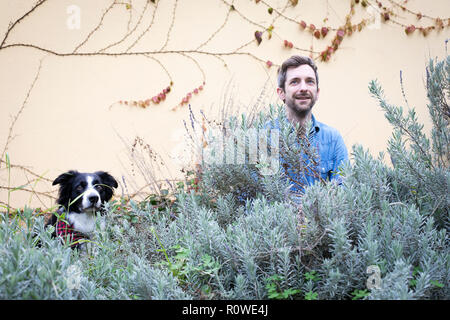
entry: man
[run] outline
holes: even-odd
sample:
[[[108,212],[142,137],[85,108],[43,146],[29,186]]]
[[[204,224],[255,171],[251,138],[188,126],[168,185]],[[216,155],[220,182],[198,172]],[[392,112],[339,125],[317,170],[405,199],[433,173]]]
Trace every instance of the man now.
[[[317,121],[312,113],[312,109],[318,99],[320,91],[318,84],[318,77],[317,68],[313,60],[307,57],[299,56],[293,56],[284,62],[278,71],[278,86],[277,91],[278,95],[285,105],[286,118],[295,128],[298,124],[300,134],[306,134],[305,129],[310,127],[311,129],[307,134],[308,140],[316,149],[319,158],[315,167],[316,175],[310,172],[297,179],[294,177],[293,181],[297,180],[292,189],[294,191],[302,191],[304,185],[311,185],[320,179],[319,174],[322,179],[327,180],[339,179],[338,168],[344,161],[348,161],[348,153],[342,137],[337,130],[327,125]],[[302,179],[302,183],[297,182]]]

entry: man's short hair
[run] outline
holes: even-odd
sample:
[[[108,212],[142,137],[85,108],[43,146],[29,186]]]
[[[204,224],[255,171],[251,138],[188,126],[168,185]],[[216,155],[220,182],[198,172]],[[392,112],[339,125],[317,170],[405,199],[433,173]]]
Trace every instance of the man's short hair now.
[[[284,90],[285,90],[286,75],[288,68],[294,67],[294,68],[304,64],[308,65],[313,69],[315,73],[316,81],[317,88],[318,88],[319,80],[318,76],[317,67],[313,60],[309,57],[303,56],[294,55],[285,61],[283,63],[279,69],[278,70],[278,87]]]

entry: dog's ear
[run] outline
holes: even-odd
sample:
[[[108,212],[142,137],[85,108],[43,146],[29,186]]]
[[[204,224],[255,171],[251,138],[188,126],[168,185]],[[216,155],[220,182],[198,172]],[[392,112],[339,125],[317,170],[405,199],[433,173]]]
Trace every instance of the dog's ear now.
[[[69,207],[71,190],[71,182],[75,177],[78,173],[78,172],[74,170],[67,171],[69,172],[64,173],[59,176],[53,181],[52,185],[56,185],[58,184],[60,185],[59,192],[59,196],[57,200],[58,204],[67,208]]]
[[[108,173],[103,171],[99,171],[94,173],[101,179],[101,183],[110,187],[103,188],[104,192],[104,196],[102,200],[103,201],[108,202],[112,197],[114,192],[113,189],[118,187],[118,184],[116,180]]]
[[[73,170],[71,170],[67,172],[60,175],[53,181],[52,185],[63,184],[65,184],[72,179],[73,179],[78,172]]]
[[[102,183],[109,186],[113,188],[117,188],[118,186],[118,184],[114,177],[109,174],[109,173],[102,171],[98,171],[94,173],[98,176],[99,176],[102,181]]]

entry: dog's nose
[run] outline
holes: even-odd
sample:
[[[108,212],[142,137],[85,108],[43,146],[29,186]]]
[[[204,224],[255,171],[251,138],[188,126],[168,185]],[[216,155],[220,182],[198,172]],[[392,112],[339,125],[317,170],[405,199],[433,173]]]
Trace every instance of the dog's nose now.
[[[89,198],[88,198],[91,204],[94,204],[98,201],[99,197],[95,195],[93,196],[89,196]]]

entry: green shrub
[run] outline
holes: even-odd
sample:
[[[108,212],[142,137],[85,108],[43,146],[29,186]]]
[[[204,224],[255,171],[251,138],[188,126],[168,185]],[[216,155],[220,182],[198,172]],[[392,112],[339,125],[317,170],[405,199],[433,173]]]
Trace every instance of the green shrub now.
[[[281,169],[271,175],[263,174],[264,161],[234,165],[218,163],[206,163],[196,173],[187,191],[181,183],[174,193],[157,199],[151,197],[139,203],[122,201],[111,203],[108,207],[106,230],[97,229],[97,237],[91,240],[91,248],[86,254],[75,251],[50,236],[51,230],[44,230],[42,217],[35,218],[32,210],[26,208],[14,216],[4,216],[0,224],[0,298],[9,299],[336,299],[449,299],[450,267],[449,244],[449,136],[450,57],[442,61],[430,61],[427,71],[428,106],[433,125],[430,139],[424,132],[412,108],[405,116],[402,108],[388,104],[377,81],[370,82],[369,90],[385,112],[387,120],[395,127],[387,151],[391,165],[383,152],[376,158],[361,146],[352,147],[352,163],[341,167],[342,184],[321,182],[306,188],[303,195],[288,193],[289,185],[294,182]],[[304,158],[297,160],[305,153],[314,158],[314,152],[305,140],[295,148],[286,121],[280,132],[280,153],[294,162],[294,169],[300,172],[306,168]],[[267,121],[282,116],[282,107],[272,107],[267,113],[252,117],[230,118],[220,130],[263,128]]]

